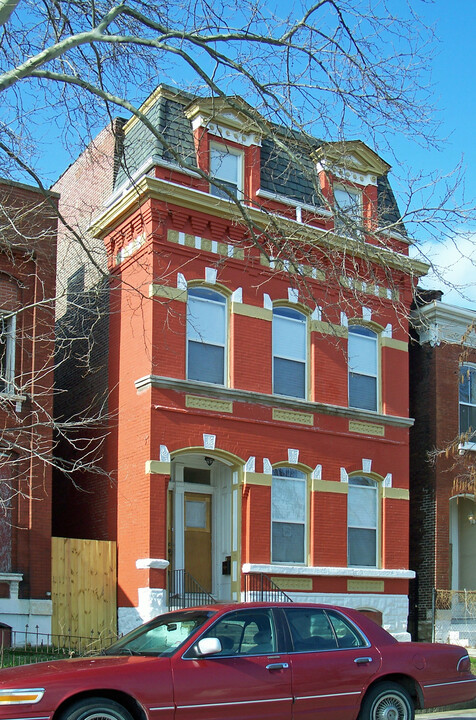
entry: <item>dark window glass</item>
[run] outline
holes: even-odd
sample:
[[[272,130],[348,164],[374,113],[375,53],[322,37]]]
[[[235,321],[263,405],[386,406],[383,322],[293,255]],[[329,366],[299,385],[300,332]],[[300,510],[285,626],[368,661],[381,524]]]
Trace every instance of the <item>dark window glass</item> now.
[[[255,609],[238,611],[227,614],[206,631],[202,637],[216,637],[221,641],[222,651],[218,654],[223,656],[236,655],[256,655],[272,653],[277,651],[276,633],[271,610],[266,609]]]
[[[468,365],[464,365],[460,367],[459,402],[459,409],[460,433],[465,434],[469,433],[472,441],[476,433],[476,368]]]

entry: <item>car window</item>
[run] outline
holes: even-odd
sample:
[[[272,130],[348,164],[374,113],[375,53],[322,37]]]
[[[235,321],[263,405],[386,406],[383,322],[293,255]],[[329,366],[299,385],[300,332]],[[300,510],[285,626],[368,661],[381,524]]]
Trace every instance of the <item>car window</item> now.
[[[322,609],[296,608],[286,608],[285,612],[290,629],[295,651],[315,651],[331,649],[337,649],[337,639],[333,628],[326,614]]]
[[[200,611],[185,611],[178,613],[170,613],[162,615],[132,631],[111,646],[104,653],[108,655],[127,654],[134,655],[169,655],[189,638],[191,634],[204,624],[213,613]]]
[[[217,637],[220,641],[222,648],[221,652],[213,655],[225,656],[236,655],[255,655],[272,653],[277,651],[276,634],[272,613],[268,608],[251,610],[231,612],[219,620],[207,630],[202,637]]]
[[[295,652],[306,652],[341,649],[366,646],[366,642],[355,626],[342,615],[334,611],[326,611],[322,609],[298,608],[286,608],[285,612],[291,633]]]
[[[367,643],[363,637],[358,631],[356,627],[340,614],[333,611],[328,611],[328,615],[333,627],[337,639],[338,647],[341,648],[363,647],[367,645]]]

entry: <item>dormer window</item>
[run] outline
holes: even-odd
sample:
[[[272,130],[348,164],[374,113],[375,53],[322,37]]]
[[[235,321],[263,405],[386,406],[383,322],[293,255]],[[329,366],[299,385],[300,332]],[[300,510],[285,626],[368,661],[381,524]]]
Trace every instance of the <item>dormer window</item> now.
[[[241,150],[223,144],[211,143],[210,148],[210,175],[218,181],[223,186],[235,197],[239,199],[243,196],[243,154]],[[226,198],[230,199],[223,187],[219,187],[211,182],[210,187],[211,194],[217,197]]]
[[[359,236],[362,226],[362,195],[359,190],[346,186],[335,186],[334,191],[335,212],[334,221],[335,231],[343,235],[348,235]]]

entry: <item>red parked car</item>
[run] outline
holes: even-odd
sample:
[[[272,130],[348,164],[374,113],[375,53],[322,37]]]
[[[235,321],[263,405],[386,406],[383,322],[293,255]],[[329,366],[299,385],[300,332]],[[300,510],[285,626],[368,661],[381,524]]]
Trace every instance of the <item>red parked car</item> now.
[[[199,607],[162,615],[124,636],[100,656],[43,663],[0,671],[0,720],[224,720],[357,720],[413,720],[415,708],[425,708],[469,700],[476,696],[476,678],[471,674],[469,657],[462,647],[438,644],[399,643],[383,629],[357,611],[326,605],[248,603]]]

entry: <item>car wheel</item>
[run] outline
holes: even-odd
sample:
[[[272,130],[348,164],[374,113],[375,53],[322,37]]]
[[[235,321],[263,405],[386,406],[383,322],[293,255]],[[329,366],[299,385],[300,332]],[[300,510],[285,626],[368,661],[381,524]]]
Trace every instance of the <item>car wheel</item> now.
[[[133,720],[132,716],[128,710],[120,704],[112,700],[100,697],[92,698],[81,700],[70,706],[61,716],[61,720]]]
[[[414,720],[414,708],[412,699],[406,689],[397,683],[389,682],[382,682],[371,688],[365,697],[362,705],[359,720]]]

